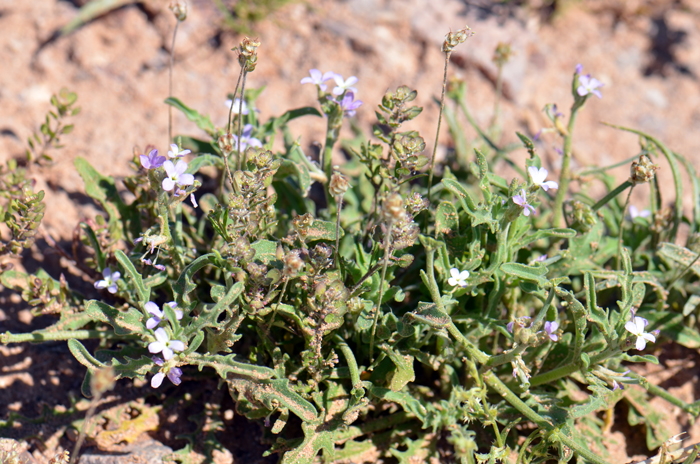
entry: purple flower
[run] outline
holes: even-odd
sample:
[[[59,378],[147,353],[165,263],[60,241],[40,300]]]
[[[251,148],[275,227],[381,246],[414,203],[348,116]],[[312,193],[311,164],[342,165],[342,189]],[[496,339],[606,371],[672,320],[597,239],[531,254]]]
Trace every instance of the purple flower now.
[[[540,256],[535,259],[535,262],[542,262],[546,260],[548,256],[549,255],[545,254]]]
[[[165,271],[166,267],[164,265],[158,264],[154,264],[154,267],[159,270],[161,271]]]
[[[525,216],[529,216],[531,211],[535,215],[535,208],[528,204],[525,190],[521,188],[521,194],[512,197],[514,203],[519,206],[523,208],[523,213]]]
[[[577,64],[575,68],[575,73],[577,74],[581,74],[582,72],[583,67],[582,64]]]
[[[595,94],[598,98],[602,98],[602,94],[598,89],[604,84],[589,75],[581,75],[578,79],[580,85],[577,89],[578,95],[582,97],[590,94]]]
[[[155,169],[161,167],[166,160],[166,158],[162,156],[158,156],[158,150],[153,148],[148,155],[143,155],[143,154],[139,156],[142,167],[148,170]]]
[[[547,191],[551,188],[554,189],[558,189],[558,183],[554,181],[545,181],[548,174],[548,170],[544,168],[539,168],[532,166],[528,167],[528,171],[532,180],[534,184],[542,188],[543,190]]]
[[[250,124],[246,124],[243,128],[241,135],[241,151],[245,150],[247,146],[259,147],[263,146],[260,140],[250,136],[254,127]],[[233,149],[236,150],[238,149],[238,135],[232,135],[233,139]]]
[[[334,74],[333,78],[336,83],[336,87],[333,89],[332,93],[335,95],[340,95],[347,91],[352,91],[353,93],[357,93],[357,88],[351,87],[358,82],[358,78],[354,76],[349,77],[347,80],[343,80],[342,76],[338,74]]]
[[[333,78],[338,75],[331,71],[322,74],[320,70],[316,69],[311,69],[309,72],[311,77],[306,77],[302,79],[300,83],[303,84],[309,83],[317,85],[321,91],[326,91],[327,86],[324,82]]]
[[[356,113],[356,109],[360,107],[364,103],[359,100],[354,101],[354,94],[352,91],[348,91],[344,96],[340,102],[340,105],[343,110],[345,116],[350,117],[354,116]]]
[[[183,157],[188,154],[192,151],[188,149],[184,150],[180,150],[179,146],[176,144],[172,144],[170,145],[170,149],[168,152],[168,156],[171,158],[178,158]]]
[[[194,208],[198,208],[198,204],[195,197],[193,193],[191,194],[190,195],[190,199],[192,204]]]
[[[249,110],[245,101],[241,102],[240,98],[236,98],[235,100],[227,99],[226,104],[227,108],[231,108],[231,105],[233,105],[232,112],[234,114],[239,114],[239,107],[242,115],[249,115]]]
[[[104,279],[99,281],[95,282],[94,287],[97,289],[102,289],[107,288],[110,293],[115,294],[117,291],[117,286],[116,282],[120,279],[120,272],[116,271],[112,273],[110,268],[106,267],[103,271],[103,275]]]
[[[171,340],[167,332],[162,328],[158,328],[155,332],[156,341],[149,344],[148,347],[149,352],[153,354],[162,352],[165,360],[170,360],[174,355],[174,351],[184,351],[185,345],[181,340]]]
[[[563,150],[557,147],[554,148],[555,152],[556,152],[561,156],[563,156]]]
[[[644,350],[646,346],[647,341],[654,343],[656,340],[655,336],[650,333],[643,332],[645,328],[648,324],[648,321],[641,317],[634,316],[633,320],[626,322],[625,329],[637,337],[635,345],[636,349],[640,351]]]
[[[546,321],[544,327],[545,331],[551,340],[555,342],[558,341],[558,335],[554,332],[556,332],[559,326],[559,324],[555,321]]]
[[[512,321],[507,324],[507,330],[509,333],[513,333],[513,331],[514,321]]]
[[[186,174],[185,172],[188,166],[186,162],[180,159],[175,166],[171,161],[164,161],[163,166],[168,177],[163,180],[162,184],[163,190],[170,191],[174,189],[176,185],[180,187],[187,185],[192,185],[194,182],[194,178],[192,174]]]
[[[157,304],[150,301],[145,304],[145,308],[147,312],[153,315],[153,317],[149,318],[146,323],[146,327],[151,330],[157,326],[158,326],[165,316],[164,312],[159,309]],[[183,316],[183,312],[180,310],[175,310],[176,318],[177,320],[181,320]],[[165,304],[174,309],[178,304],[174,301]]]
[[[170,367],[167,372],[167,376],[172,383],[177,386],[181,383],[181,379],[182,373],[181,369],[177,367]],[[151,380],[151,384],[152,388],[159,388],[166,375],[164,372],[159,372],[153,376]],[[164,361],[160,358],[153,355],[152,360],[159,366],[164,366]]]

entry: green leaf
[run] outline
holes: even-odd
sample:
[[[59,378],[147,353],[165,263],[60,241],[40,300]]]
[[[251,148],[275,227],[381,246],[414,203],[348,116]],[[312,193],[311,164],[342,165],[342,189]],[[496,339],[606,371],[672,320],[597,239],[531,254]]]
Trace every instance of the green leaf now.
[[[88,161],[81,157],[77,157],[74,162],[75,167],[85,184],[85,190],[88,195],[99,203],[109,215],[110,232],[118,234],[118,230],[115,226],[119,220],[119,207],[124,205],[117,191],[114,179],[110,176],[102,176]],[[111,237],[115,239],[121,238],[121,236]]]
[[[243,291],[245,287],[242,282],[237,282],[229,288],[226,294],[214,305],[210,308],[203,307],[200,312],[188,325],[185,332],[188,337],[202,330],[206,327],[219,327],[218,317],[225,311],[228,310],[233,303],[240,295]]]
[[[456,209],[452,203],[444,201],[438,205],[436,213],[435,226],[438,233],[447,234],[456,234],[459,230],[459,218]]]
[[[334,222],[315,219],[312,225],[308,229],[308,233],[305,239],[310,242],[318,240],[336,241],[336,225]],[[343,228],[339,228],[340,237],[342,238],[344,234]]]
[[[106,266],[106,256],[102,250],[98,240],[95,233],[91,227],[87,223],[81,222],[80,226],[85,233],[87,237],[90,244],[95,251],[98,267],[99,270],[103,270]]]
[[[281,181],[290,176],[294,176],[299,184],[299,188],[301,192],[302,197],[307,197],[310,188],[312,183],[308,168],[304,165],[300,163],[297,163],[287,159],[283,159],[281,164],[278,170],[275,174],[276,181]]]
[[[225,167],[223,159],[219,156],[206,153],[202,153],[193,159],[188,165],[186,172],[192,174],[196,174],[202,167],[209,166],[214,166],[218,169],[222,169]]]
[[[277,243],[269,240],[262,239],[255,242],[251,244],[251,248],[256,251],[253,259],[267,265],[272,262],[277,260],[276,253],[278,245]]]
[[[126,310],[119,310],[103,302],[95,300],[91,300],[86,303],[85,311],[94,321],[103,321],[109,323],[114,329],[116,335],[124,335],[141,334],[147,332],[146,328],[143,322],[145,316],[137,309],[130,307]]]
[[[189,308],[190,306],[190,302],[188,294],[196,288],[196,285],[192,282],[192,278],[195,273],[207,265],[216,265],[221,261],[221,256],[216,252],[212,252],[198,257],[185,268],[176,282],[173,286],[173,291],[181,300],[182,306]]]
[[[547,267],[543,263],[538,263],[530,266],[518,263],[505,263],[500,266],[500,270],[506,274],[523,280],[535,282],[542,288],[549,286],[549,280],[545,277],[548,271]]]
[[[165,98],[165,103],[183,112],[188,119],[196,124],[199,128],[203,130],[212,137],[216,134],[216,129],[208,116],[201,115],[199,112],[187,106],[178,99],[174,97]]]
[[[439,310],[434,303],[418,302],[416,311],[404,314],[403,319],[404,323],[408,324],[412,324],[416,322],[424,323],[433,328],[444,328],[451,324],[451,319],[449,315]]]
[[[144,304],[150,300],[150,287],[146,287],[143,281],[141,273],[137,271],[128,257],[122,250],[115,250],[115,257],[120,264],[126,275],[134,285],[140,302]]]
[[[657,253],[662,257],[670,261],[681,264],[683,268],[689,267],[698,256],[698,254],[684,247],[668,242],[663,242],[658,249]],[[700,276],[700,259],[694,263],[690,269],[698,276]]]
[[[60,29],[60,35],[64,36],[96,18],[127,4],[135,2],[133,0],[93,0],[88,2],[80,8],[77,16]]]

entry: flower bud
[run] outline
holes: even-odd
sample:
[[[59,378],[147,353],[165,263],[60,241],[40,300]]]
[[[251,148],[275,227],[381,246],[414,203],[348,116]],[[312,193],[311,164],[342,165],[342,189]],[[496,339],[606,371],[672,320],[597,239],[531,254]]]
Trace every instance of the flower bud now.
[[[254,71],[257,63],[257,49],[261,44],[259,41],[245,37],[241,42],[239,46],[239,64],[244,68],[246,72],[250,72]]]
[[[392,221],[398,220],[402,218],[405,214],[403,198],[398,193],[394,193],[384,200],[382,209],[385,219]]]
[[[336,171],[332,174],[329,186],[329,192],[334,196],[339,196],[343,195],[347,191],[349,187],[349,183],[347,177],[343,175]]]
[[[223,135],[218,138],[218,145],[222,152],[227,156],[234,152],[234,139],[232,133],[228,133]]]
[[[188,10],[187,9],[187,3],[183,0],[176,0],[178,1],[171,2],[169,8],[174,14],[178,21],[183,21],[186,19]]]
[[[660,167],[653,163],[647,155],[641,154],[638,161],[633,161],[630,170],[630,177],[629,181],[636,185],[636,184],[650,182],[654,178],[656,170]]]
[[[474,32],[466,25],[465,28],[457,31],[458,32],[449,32],[446,36],[442,48],[443,53],[451,53],[454,48],[459,44],[463,43],[470,37],[474,35]]]
[[[283,271],[284,275],[291,278],[297,276],[299,272],[303,269],[305,262],[301,259],[299,250],[293,250],[286,255],[284,259],[284,266]]]

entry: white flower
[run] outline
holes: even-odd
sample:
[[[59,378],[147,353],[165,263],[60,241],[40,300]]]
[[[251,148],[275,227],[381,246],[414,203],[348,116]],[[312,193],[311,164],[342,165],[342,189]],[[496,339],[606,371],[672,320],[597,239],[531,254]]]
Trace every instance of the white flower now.
[[[645,349],[647,341],[654,343],[656,340],[655,336],[650,333],[643,332],[648,322],[645,318],[635,316],[633,321],[628,321],[625,326],[625,329],[637,337],[636,343],[635,345],[637,350],[641,351]]]
[[[451,276],[448,280],[449,285],[454,286],[459,286],[463,288],[467,286],[466,280],[470,275],[469,271],[465,270],[460,272],[457,268],[453,268],[449,271]]]
[[[159,309],[157,304],[150,301],[145,304],[145,308],[148,313],[154,316],[147,320],[146,325],[147,329],[152,329],[159,325],[159,324],[165,317],[165,313]],[[177,320],[181,320],[183,316],[183,312],[180,310],[175,310],[176,318]],[[165,304],[174,309],[178,304],[174,301]]]
[[[163,353],[163,358],[167,361],[173,357],[175,351],[184,351],[185,345],[181,340],[170,340],[168,333],[162,328],[158,328],[155,332],[156,341],[149,344],[148,347],[149,352],[153,354],[161,352]]]
[[[166,161],[163,163],[163,167],[168,177],[162,180],[162,188],[167,191],[172,191],[176,184],[180,187],[187,185],[192,185],[194,182],[194,176],[191,174],[186,174],[185,172],[188,166],[186,162],[180,159],[175,166],[171,161]]]
[[[637,207],[633,205],[629,205],[629,218],[633,221],[636,217],[640,217],[644,218],[648,217],[652,214],[649,210],[645,209],[641,211],[639,211]]]
[[[356,87],[351,87],[358,82],[358,78],[354,76],[349,77],[347,80],[343,80],[342,76],[338,74],[334,74],[333,78],[336,83],[336,87],[333,89],[332,93],[335,95],[340,95],[347,91],[351,91],[355,94],[359,93],[358,92]]]
[[[558,183],[554,181],[545,181],[548,174],[548,170],[544,168],[539,168],[532,166],[528,167],[528,171],[532,180],[534,185],[540,186],[543,190],[547,191],[551,188],[558,189]]]
[[[117,286],[116,282],[120,279],[120,272],[116,270],[113,274],[110,268],[106,267],[103,271],[104,280],[97,281],[94,285],[96,289],[102,289],[107,288],[110,293],[115,294],[117,291]]]
[[[239,107],[241,110],[241,115],[245,115],[249,114],[249,110],[247,104],[244,99],[241,106],[241,102],[240,98],[236,98],[235,100],[227,99],[226,104],[227,108],[231,108],[231,105],[233,105],[232,112],[234,114],[239,114]]]
[[[188,149],[184,150],[180,150],[179,146],[176,144],[170,144],[170,149],[168,152],[168,156],[171,158],[177,158],[182,157],[192,152]]]

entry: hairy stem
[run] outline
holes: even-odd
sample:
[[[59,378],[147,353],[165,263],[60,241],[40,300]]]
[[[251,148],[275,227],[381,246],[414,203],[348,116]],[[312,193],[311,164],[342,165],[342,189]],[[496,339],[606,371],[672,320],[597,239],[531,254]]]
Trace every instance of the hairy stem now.
[[[174,54],[176,37],[180,21],[178,18],[173,32],[170,53],[169,78],[169,97],[172,98],[173,92],[173,77],[172,79],[174,64]],[[169,111],[168,136],[168,144],[172,143],[172,105],[168,105]]]
[[[237,170],[241,170],[242,166],[241,148],[242,124],[242,106],[244,98],[245,93],[245,88],[247,73],[244,69],[243,74],[241,89],[241,94],[239,107],[238,120],[238,129],[237,152]]]
[[[445,52],[445,61],[440,104],[437,128],[431,160],[428,183],[428,201],[431,201],[431,191],[434,173],[434,168],[439,136],[441,125],[442,114],[444,109],[444,105],[446,86],[447,75],[451,52]]]
[[[391,236],[393,229],[393,219],[389,224],[384,241],[384,248],[385,250],[379,289],[379,294],[376,311],[374,315],[372,330],[370,340],[369,354],[370,364],[373,360],[373,353],[376,331],[382,302],[386,270],[388,265],[389,257],[391,253],[390,248]]]
[[[571,151],[574,126],[578,110],[581,106],[581,102],[573,104],[569,121],[567,128],[567,133],[564,138],[563,156],[559,182],[559,187],[555,199],[552,223],[553,227],[559,227],[562,219],[562,206],[567,193],[570,181],[570,162],[572,154]]]

